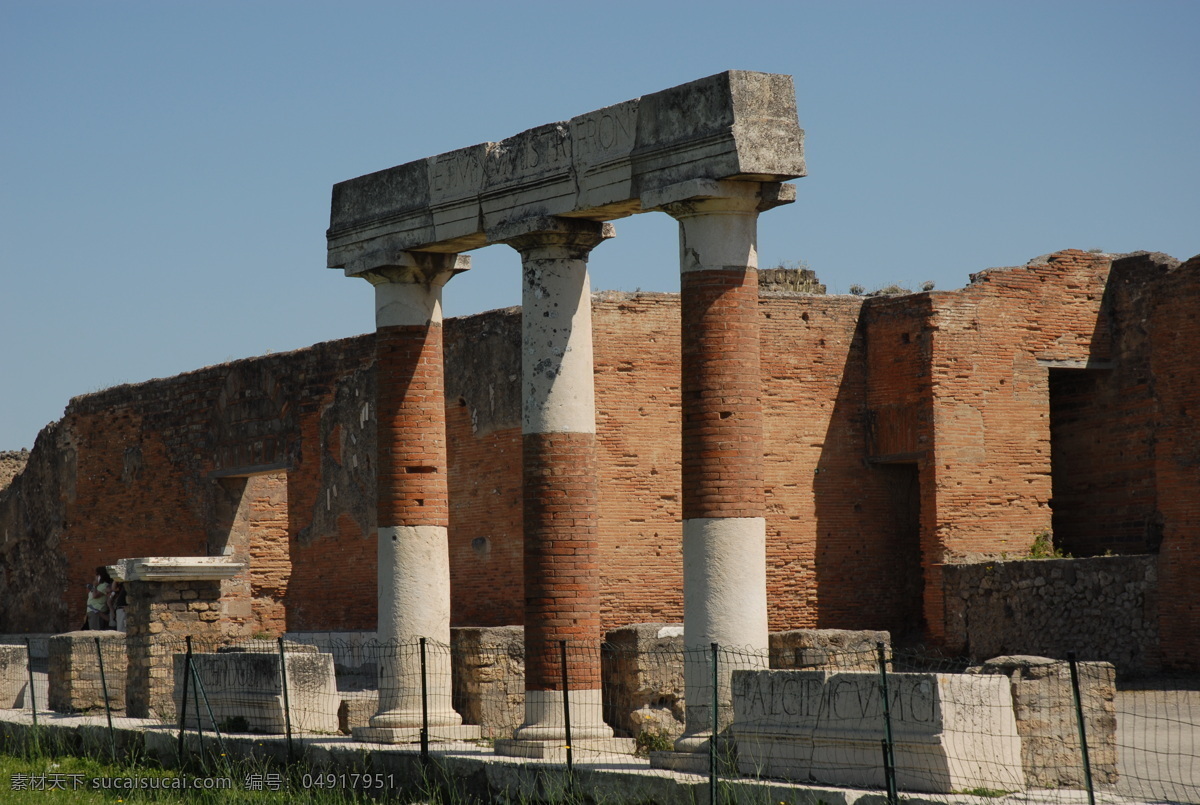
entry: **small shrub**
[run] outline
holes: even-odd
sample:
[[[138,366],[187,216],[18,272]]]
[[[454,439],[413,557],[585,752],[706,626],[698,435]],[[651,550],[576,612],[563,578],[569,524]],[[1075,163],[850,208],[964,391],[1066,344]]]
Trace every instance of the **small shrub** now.
[[[865,294],[865,287],[859,284],[852,284],[849,288],[849,293],[857,296]]]
[[[1034,540],[1028,552],[1028,558],[1033,559],[1050,559],[1071,558],[1070,555],[1057,548],[1053,544],[1052,533],[1048,530],[1044,530],[1034,535]]]
[[[655,730],[644,730],[637,735],[636,742],[636,756],[647,757],[651,751],[672,751],[675,743],[669,734]]]

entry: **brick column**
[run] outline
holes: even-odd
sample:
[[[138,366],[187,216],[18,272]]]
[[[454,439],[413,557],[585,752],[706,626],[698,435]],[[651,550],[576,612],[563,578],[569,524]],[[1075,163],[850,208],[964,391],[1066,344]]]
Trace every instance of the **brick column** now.
[[[612,731],[602,721],[599,648],[601,639],[597,521],[598,491],[596,472],[591,296],[586,260],[592,248],[613,235],[612,226],[591,221],[545,218],[506,229],[500,238],[521,253],[523,266],[522,387],[526,689],[524,723],[513,732],[517,741],[563,741],[564,735],[560,641],[568,641],[568,676],[573,740],[612,738]],[[497,752],[509,753],[509,748],[498,741]]]
[[[717,642],[724,650],[720,655],[718,732],[733,720],[729,682],[732,669],[768,667],[765,529],[756,228],[758,212],[793,198],[790,186],[747,182],[691,181],[660,191],[644,201],[676,218],[680,224],[681,312],[682,477],[686,728],[675,749],[681,752],[706,751],[713,729],[710,645]]]
[[[353,730],[356,740],[387,743],[418,741],[422,720],[422,687],[418,646],[420,638],[427,638],[426,679],[428,694],[428,721],[435,739],[478,737],[478,728],[463,727],[451,704],[450,639],[450,579],[447,536],[448,497],[443,376],[441,290],[450,277],[468,267],[467,259],[452,254],[398,253],[384,265],[355,274],[373,283],[376,298],[378,635],[381,645],[378,709],[368,726]]]

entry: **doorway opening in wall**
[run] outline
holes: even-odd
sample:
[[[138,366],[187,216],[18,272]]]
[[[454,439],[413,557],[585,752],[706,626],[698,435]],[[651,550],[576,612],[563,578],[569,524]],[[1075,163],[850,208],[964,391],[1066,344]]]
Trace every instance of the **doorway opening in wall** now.
[[[1137,418],[1129,416],[1130,400],[1119,399],[1110,388],[1112,373],[1109,366],[1092,364],[1048,366],[1049,415],[1050,419],[1051,518],[1054,547],[1074,557],[1148,552],[1157,549],[1153,539],[1155,506],[1152,461],[1147,440],[1129,425]]]
[[[907,640],[920,640],[925,630],[923,611],[924,581],[920,545],[921,536],[920,485],[919,468],[917,462],[876,463],[876,469],[885,480],[889,519],[890,549],[885,555],[894,559],[889,570],[891,592],[890,597],[895,608],[895,622],[901,626],[902,631],[893,630],[894,641],[901,645]]]
[[[287,472],[282,469],[217,477],[216,520],[209,541],[209,554],[245,563],[248,571],[222,583],[222,619],[224,632],[240,637],[275,636],[282,635],[286,627],[285,600],[292,570],[288,534]]]

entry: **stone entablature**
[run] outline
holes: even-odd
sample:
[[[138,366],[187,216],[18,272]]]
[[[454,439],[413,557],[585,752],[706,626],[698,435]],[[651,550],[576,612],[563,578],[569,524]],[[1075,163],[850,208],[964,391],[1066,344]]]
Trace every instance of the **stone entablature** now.
[[[158,582],[177,581],[220,581],[232,578],[247,568],[244,563],[232,562],[222,557],[143,557],[139,558],[122,559],[109,570],[113,578],[128,581]]]
[[[474,145],[338,183],[333,189],[328,265],[353,274],[392,263],[401,250],[460,252],[495,242],[490,233],[498,227],[533,217],[559,216],[611,221],[656,206],[643,200],[643,194],[692,180],[738,180],[773,183],[805,175],[801,129],[798,122],[792,77],[744,71],[729,71],[554,123],[533,128],[499,142]],[[794,199],[793,187],[779,190]]]

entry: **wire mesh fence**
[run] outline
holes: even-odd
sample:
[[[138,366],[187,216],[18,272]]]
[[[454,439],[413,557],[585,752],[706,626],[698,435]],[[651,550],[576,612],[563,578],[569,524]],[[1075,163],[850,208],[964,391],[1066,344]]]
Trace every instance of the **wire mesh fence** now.
[[[302,763],[307,745],[339,738],[370,751],[374,744],[403,745],[430,757],[467,751],[493,753],[566,769],[596,765],[669,769],[707,775],[718,802],[724,789],[748,779],[879,790],[892,801],[907,793],[971,794],[984,797],[1023,792],[1038,802],[1200,802],[1200,687],[1192,677],[1118,681],[1111,664],[1024,656],[1002,657],[974,665],[929,651],[896,651],[885,645],[857,648],[685,646],[680,634],[634,644],[551,642],[539,647],[539,684],[526,685],[524,643],[519,629],[464,632],[452,646],[428,640],[399,643],[325,638],[318,644],[291,639],[247,640],[75,633],[50,639],[47,696],[40,701],[25,646],[0,646],[0,706],[44,714],[82,712],[111,718],[135,717],[176,730],[181,747],[187,734],[218,743],[232,736],[269,736],[287,747],[287,761]]]

